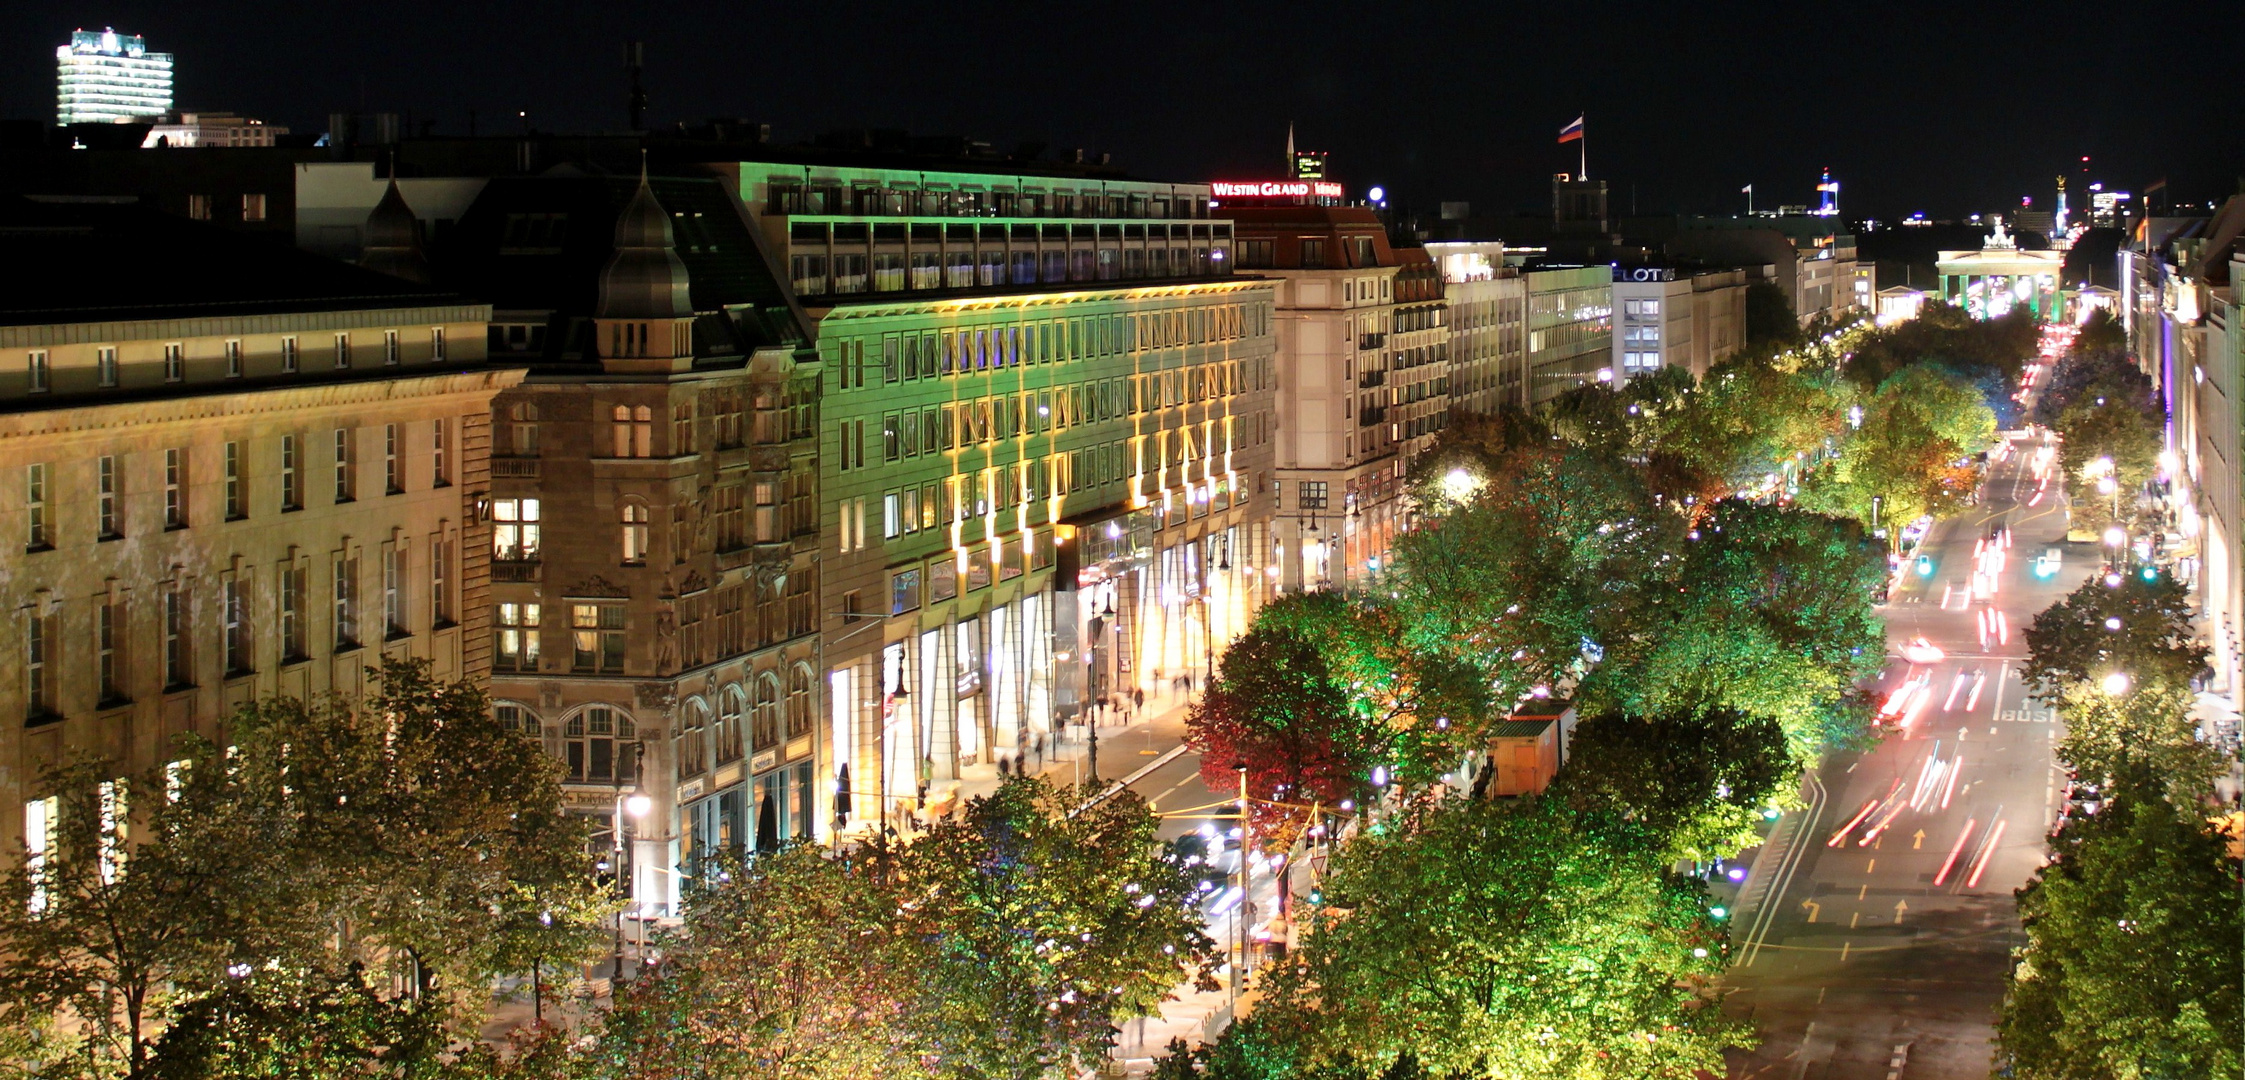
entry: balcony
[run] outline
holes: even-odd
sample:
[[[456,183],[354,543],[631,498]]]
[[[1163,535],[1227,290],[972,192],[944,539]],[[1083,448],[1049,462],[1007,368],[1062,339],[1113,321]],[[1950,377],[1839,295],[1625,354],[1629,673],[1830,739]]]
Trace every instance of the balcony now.
[[[536,458],[495,456],[490,459],[491,474],[494,479],[536,479],[540,477],[540,459]]]
[[[1364,427],[1373,426],[1385,422],[1387,415],[1387,408],[1383,405],[1360,410],[1358,417],[1359,426]]]
[[[1386,371],[1367,371],[1360,374],[1358,381],[1359,388],[1371,388],[1383,386],[1386,381]]]
[[[1358,346],[1360,350],[1370,350],[1382,348],[1386,341],[1387,335],[1384,331],[1360,334]]]
[[[503,561],[494,559],[490,564],[491,570],[491,580],[495,583],[531,583],[540,581],[542,577],[542,563],[537,561]]]

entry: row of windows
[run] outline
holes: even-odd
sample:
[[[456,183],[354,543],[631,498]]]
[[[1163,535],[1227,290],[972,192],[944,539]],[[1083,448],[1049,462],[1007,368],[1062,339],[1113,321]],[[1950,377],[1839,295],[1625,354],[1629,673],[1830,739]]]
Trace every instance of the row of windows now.
[[[920,186],[907,183],[843,183],[839,181],[804,181],[799,178],[775,176],[767,179],[766,213],[779,215],[923,216],[930,217],[1057,217],[1166,219],[1206,217],[1208,203],[1204,196],[1169,193],[1118,193],[1097,189],[1079,192],[1012,191]],[[974,228],[954,225],[949,229]]]
[[[241,378],[251,373],[253,356],[246,352],[243,339],[224,339],[217,357],[190,356],[185,342],[164,343],[161,347],[161,380],[169,384],[186,380],[191,359],[200,367],[206,358],[222,361],[213,373],[228,378]],[[26,353],[26,390],[31,393],[49,392],[56,385],[50,350],[38,349]],[[95,350],[95,386],[110,389],[124,384],[118,346],[97,346]],[[303,371],[303,357],[298,335],[279,337],[270,356],[274,373],[293,374]],[[335,333],[332,338],[331,369],[344,370],[352,367],[355,346],[349,333]],[[382,330],[382,363],[393,366],[403,363],[406,354],[398,329]],[[444,327],[431,327],[429,362],[440,363],[448,360]],[[258,357],[256,367],[265,368],[264,357]]]
[[[102,455],[94,460],[95,534],[98,540],[115,540],[126,536],[128,463],[117,455]],[[52,463],[26,465],[24,478],[25,544],[27,551],[48,551],[57,544]],[[164,449],[160,477],[162,530],[184,529],[191,524],[191,447]],[[252,514],[251,477],[255,471],[247,442],[231,441],[221,444],[221,510],[225,521],[245,520]],[[308,478],[308,436],[283,435],[272,462],[278,481],[278,509],[283,513],[303,509]],[[354,502],[358,491],[357,429],[334,429],[330,437],[334,503]],[[391,424],[382,428],[385,493],[398,494],[405,490],[408,428],[417,425]],[[450,486],[455,463],[450,421],[439,418],[427,430],[427,462],[433,487]]]
[[[198,623],[195,598],[181,582],[166,583],[157,591],[156,618],[161,648],[152,669],[131,665],[131,615],[126,597],[110,596],[94,604],[91,629],[95,706],[106,707],[129,702],[140,671],[161,672],[160,690],[169,691],[194,686],[199,635],[216,629],[215,649],[222,674],[229,679],[254,673],[258,669],[259,622],[268,618],[274,656],[284,665],[308,660],[312,616],[309,562],[298,560],[276,570],[268,608],[258,605],[253,577],[223,574],[213,624]],[[380,555],[380,632],[386,641],[412,636],[417,618],[425,614],[427,628],[442,629],[456,624],[457,539],[449,534],[432,537],[421,550],[426,561],[417,577],[414,549],[404,544],[383,544]],[[31,609],[24,617],[26,715],[36,720],[60,714],[60,663],[67,648],[61,608]],[[354,551],[337,554],[330,563],[329,598],[333,649],[341,653],[363,645],[361,557]]]
[[[790,255],[791,282],[799,295],[882,293],[989,286],[1050,284],[1204,276],[1225,271],[1228,253],[1224,247],[1156,248],[993,249],[952,251],[796,253]]]
[[[884,333],[869,350],[870,337],[839,339],[831,357],[839,390],[964,374],[1029,365],[1066,362],[1119,355],[1126,351],[1227,342],[1268,334],[1268,306],[1235,304],[1126,315],[1122,314],[910,333]]]

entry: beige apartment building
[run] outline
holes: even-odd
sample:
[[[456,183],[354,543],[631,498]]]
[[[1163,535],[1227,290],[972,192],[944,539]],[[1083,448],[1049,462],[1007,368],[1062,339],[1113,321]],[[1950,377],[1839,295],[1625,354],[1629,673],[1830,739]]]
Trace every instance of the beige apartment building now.
[[[90,754],[123,773],[159,767],[183,732],[219,738],[230,710],[265,695],[360,694],[385,657],[426,658],[439,678],[482,679],[487,672],[488,420],[491,400],[522,373],[486,366],[486,305],[125,204],[48,204],[14,197],[0,202],[0,247],[11,265],[37,268],[0,297],[0,470],[10,495],[0,506],[0,593],[6,597],[10,678],[0,682],[0,705],[19,719],[0,727],[0,793],[11,807],[0,846],[39,853],[53,842],[54,802],[40,786],[41,769]]]
[[[1668,366],[1683,367],[1697,377],[1704,376],[1709,368],[1734,354],[1744,343],[1746,295],[1750,272],[1740,268],[1698,270],[1661,266],[1617,268],[1612,286],[1613,330],[1611,369],[1621,382]]]
[[[1401,482],[1411,454],[1429,443],[1448,413],[1448,307],[1438,266],[1417,256],[1409,264],[1389,245],[1385,229],[1366,207],[1282,206],[1226,207],[1237,232],[1239,269],[1277,280],[1275,337],[1279,368],[1276,403],[1277,548],[1281,585],[1287,589],[1360,586],[1379,572],[1396,533],[1406,525]]]

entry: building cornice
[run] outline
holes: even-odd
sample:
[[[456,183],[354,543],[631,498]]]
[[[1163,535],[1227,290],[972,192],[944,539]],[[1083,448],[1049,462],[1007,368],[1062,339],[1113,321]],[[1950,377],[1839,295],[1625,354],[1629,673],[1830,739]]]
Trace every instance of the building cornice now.
[[[458,395],[487,397],[519,384],[525,373],[522,368],[492,368],[481,370],[269,388],[261,390],[100,403],[0,414],[0,440],[57,436],[81,432],[172,423],[194,423],[313,409],[354,407]]]
[[[67,345],[279,334],[491,321],[492,308],[486,304],[441,305],[139,319],[76,321],[0,326],[0,348],[43,348]]]
[[[1081,303],[1192,297],[1273,288],[1274,281],[1244,276],[1234,279],[1158,285],[1104,287],[943,298],[901,297],[864,302],[840,302],[829,308],[812,307],[826,312],[820,319],[857,319],[920,314],[953,314],[965,312],[992,311]]]

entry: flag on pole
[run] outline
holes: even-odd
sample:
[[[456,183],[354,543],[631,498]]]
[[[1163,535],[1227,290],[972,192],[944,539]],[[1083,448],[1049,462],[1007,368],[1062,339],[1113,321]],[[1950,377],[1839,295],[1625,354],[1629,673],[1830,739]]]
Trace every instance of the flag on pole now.
[[[1753,191],[1753,185],[1749,184],[1741,188],[1741,193],[1751,195]]]
[[[1573,121],[1561,129],[1557,141],[1562,144],[1572,141],[1580,140],[1583,136],[1584,119],[1581,115]]]

